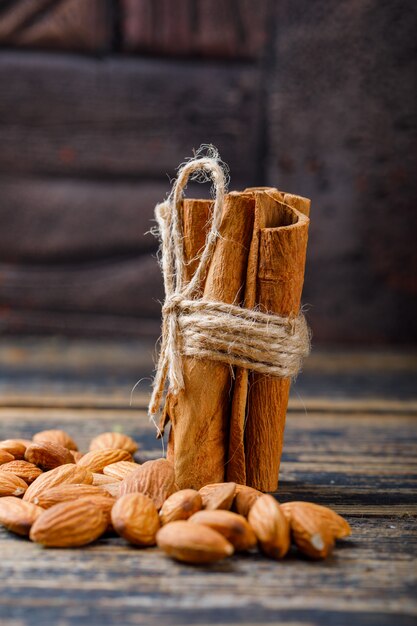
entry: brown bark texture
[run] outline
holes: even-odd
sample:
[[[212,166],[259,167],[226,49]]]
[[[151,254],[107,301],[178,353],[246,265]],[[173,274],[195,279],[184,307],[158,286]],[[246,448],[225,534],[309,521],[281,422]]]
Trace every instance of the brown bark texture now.
[[[185,388],[177,397],[168,394],[161,425],[171,422],[167,457],[174,462],[178,487],[198,488],[208,483],[228,480],[250,485],[264,491],[273,491],[277,487],[290,380],[252,373],[242,368],[232,368],[222,363],[183,357]],[[268,188],[252,188],[241,193],[233,192],[226,196],[219,238],[201,294],[202,298],[236,304],[286,316],[299,313],[303,281],[309,221],[310,200]],[[193,274],[205,240],[211,208],[210,200],[183,200],[184,247],[189,279]]]

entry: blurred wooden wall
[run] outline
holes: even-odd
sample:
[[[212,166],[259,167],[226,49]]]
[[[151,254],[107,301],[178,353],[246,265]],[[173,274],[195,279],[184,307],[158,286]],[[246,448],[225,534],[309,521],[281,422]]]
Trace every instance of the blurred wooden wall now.
[[[222,0],[0,0],[0,330],[4,333],[52,333],[91,336],[140,336],[158,334],[162,284],[155,258],[156,242],[149,233],[155,203],[166,195],[176,166],[202,143],[215,143],[232,170],[231,188],[268,184],[312,198],[312,223],[304,298],[316,343],[404,343],[417,341],[416,218],[416,4],[411,0]]]

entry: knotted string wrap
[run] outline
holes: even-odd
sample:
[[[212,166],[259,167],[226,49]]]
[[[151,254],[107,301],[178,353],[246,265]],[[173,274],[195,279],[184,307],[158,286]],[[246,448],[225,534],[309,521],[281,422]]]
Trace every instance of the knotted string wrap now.
[[[210,156],[192,159],[181,167],[170,195],[166,201],[157,205],[155,212],[158,224],[162,250],[161,261],[165,291],[165,302],[162,308],[162,341],[148,414],[153,418],[159,411],[168,378],[170,393],[177,395],[184,387],[182,356],[217,361],[263,373],[283,377],[293,377],[299,372],[303,358],[309,353],[310,345],[308,326],[303,315],[284,317],[221,302],[215,302],[197,298],[212,258],[219,232],[226,187],[225,174],[217,154]],[[215,195],[209,231],[197,268],[191,280],[186,283],[181,204],[184,190],[190,177],[197,172],[202,172],[205,180],[212,178]]]

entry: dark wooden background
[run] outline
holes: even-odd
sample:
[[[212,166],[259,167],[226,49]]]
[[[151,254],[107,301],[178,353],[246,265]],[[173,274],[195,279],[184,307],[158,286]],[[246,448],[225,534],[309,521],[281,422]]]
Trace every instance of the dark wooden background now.
[[[312,198],[312,224],[304,298],[316,344],[343,343],[405,344],[417,342],[416,179],[416,60],[417,4],[411,0],[175,0],[0,0],[0,331],[7,334],[24,333],[119,337],[153,336],[158,333],[162,285],[155,259],[155,239],[146,233],[152,224],[153,205],[165,195],[176,166],[202,143],[214,142],[232,170],[231,188],[269,184]]]

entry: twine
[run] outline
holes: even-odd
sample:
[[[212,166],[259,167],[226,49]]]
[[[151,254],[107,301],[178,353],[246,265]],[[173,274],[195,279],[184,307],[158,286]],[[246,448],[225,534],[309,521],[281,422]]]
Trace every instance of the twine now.
[[[184,387],[182,356],[216,361],[279,377],[293,377],[299,372],[303,359],[309,352],[310,344],[308,328],[303,314],[286,317],[243,308],[235,305],[196,298],[212,258],[218,237],[226,189],[226,183],[224,167],[216,150],[210,146],[209,156],[199,156],[201,149],[197,152],[195,157],[181,166],[168,199],[157,205],[155,211],[161,243],[161,264],[164,281],[165,301],[162,310],[162,334],[160,351],[148,413],[153,418],[159,411],[167,380],[171,394],[177,395]],[[195,179],[197,174],[199,181],[213,180],[214,201],[210,225],[205,244],[196,270],[191,280],[186,283],[181,204],[184,190],[190,178]]]

